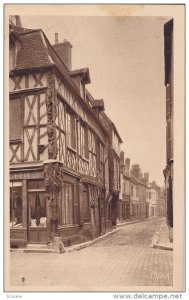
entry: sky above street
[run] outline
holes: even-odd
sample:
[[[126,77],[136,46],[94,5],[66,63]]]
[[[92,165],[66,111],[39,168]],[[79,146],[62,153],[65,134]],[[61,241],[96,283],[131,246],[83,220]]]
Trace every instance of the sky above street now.
[[[54,44],[54,36],[55,32],[59,32],[59,43],[65,39],[69,40],[73,46],[72,51],[72,69],[88,67],[90,72],[91,84],[87,85],[87,89],[91,92],[94,98],[99,99],[104,99],[106,113],[114,123],[118,130],[123,141],[122,149],[125,153],[125,157],[131,158],[131,165],[137,163],[139,164],[143,172],[150,172],[150,181],[155,180],[162,187],[164,183],[163,170],[166,164],[166,131],[165,108],[164,65],[163,32],[163,26],[167,19],[151,17],[78,17],[57,16],[55,17],[29,16],[25,17],[21,15],[22,25],[26,28],[41,28],[44,32],[51,43]]]

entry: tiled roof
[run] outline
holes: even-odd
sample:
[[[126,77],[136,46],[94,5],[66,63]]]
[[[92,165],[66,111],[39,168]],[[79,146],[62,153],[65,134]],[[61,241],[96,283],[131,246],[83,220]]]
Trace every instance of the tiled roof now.
[[[51,58],[55,64],[58,70],[60,71],[71,86],[77,93],[78,95],[79,91],[77,87],[72,79],[70,75],[70,71],[67,68],[64,63],[60,58],[54,48],[55,47],[52,47],[50,43],[46,37],[45,34],[44,36],[46,43],[48,51],[49,54]]]
[[[21,46],[18,52],[17,57],[17,61],[16,66],[14,70],[19,70],[36,68],[40,68],[54,65],[64,77],[65,79],[79,97],[80,93],[76,85],[70,75],[70,72],[65,65],[41,29],[35,30],[20,28],[13,26],[10,30],[15,33]],[[90,105],[86,102],[82,101],[83,105],[87,105],[94,117],[97,118],[92,110]],[[89,72],[87,68],[79,70],[85,72]],[[98,121],[105,132],[107,131],[103,128],[102,124],[99,119]]]
[[[79,93],[78,89],[71,77],[70,72],[64,64],[64,63],[60,58],[57,53],[52,46],[45,35],[42,30],[33,30],[16,27],[11,25],[11,31],[15,33],[19,40],[21,46],[18,52],[17,57],[17,61],[16,65],[15,70],[42,67],[50,66],[52,65],[56,65],[57,69],[62,73],[65,78],[78,95]]]
[[[21,69],[33,68],[52,65],[54,63],[50,59],[48,54],[48,50],[42,39],[42,32],[40,30],[36,31],[22,32],[19,36],[19,41],[21,46],[19,50],[18,51],[16,65],[15,70]]]
[[[136,181],[134,182],[145,186],[147,185],[140,179],[136,177],[132,174],[130,174],[130,178],[134,181]]]
[[[121,138],[115,125],[110,119],[105,112],[101,112],[102,119],[103,120],[101,121],[106,120],[107,123],[112,126],[118,137],[121,143],[123,143],[123,142]]]
[[[12,32],[14,31],[15,33],[20,34],[28,33],[33,32],[39,31],[39,29],[27,29],[22,27],[16,26],[11,22],[9,24],[9,31]]]

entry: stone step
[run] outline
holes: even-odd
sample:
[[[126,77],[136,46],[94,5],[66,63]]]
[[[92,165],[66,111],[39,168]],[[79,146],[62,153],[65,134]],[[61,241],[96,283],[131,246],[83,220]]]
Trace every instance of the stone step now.
[[[31,243],[26,245],[28,246],[24,249],[23,248],[23,252],[32,253],[54,253],[54,249],[52,248],[47,248],[49,247],[45,244],[39,244]]]
[[[27,246],[27,248],[33,248],[42,249],[46,249],[47,248],[47,244],[42,244],[32,243],[28,243]]]

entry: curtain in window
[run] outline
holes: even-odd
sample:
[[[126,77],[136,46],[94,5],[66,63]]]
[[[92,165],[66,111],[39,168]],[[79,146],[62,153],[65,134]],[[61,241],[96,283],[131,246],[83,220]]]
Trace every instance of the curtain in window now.
[[[32,226],[37,226],[41,225],[41,223],[44,223],[44,219],[43,222],[42,222],[41,218],[45,218],[47,217],[46,206],[46,197],[45,193],[41,193],[38,192],[34,193],[30,193],[28,194],[29,204],[29,224]],[[43,225],[46,225],[46,221],[45,224]]]

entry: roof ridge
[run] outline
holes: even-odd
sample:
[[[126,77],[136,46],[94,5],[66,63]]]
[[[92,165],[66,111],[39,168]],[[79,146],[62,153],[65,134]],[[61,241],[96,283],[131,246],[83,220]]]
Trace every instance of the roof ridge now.
[[[30,29],[22,27],[19,27],[13,24],[11,20],[11,24],[8,25],[20,35],[28,34],[34,32],[41,31],[41,29]]]
[[[58,54],[54,48],[54,46],[52,45],[43,31],[44,30],[41,30],[47,43],[48,43],[47,48],[49,45],[54,52],[65,68],[68,75],[69,75],[70,71],[66,66],[63,61]]]

